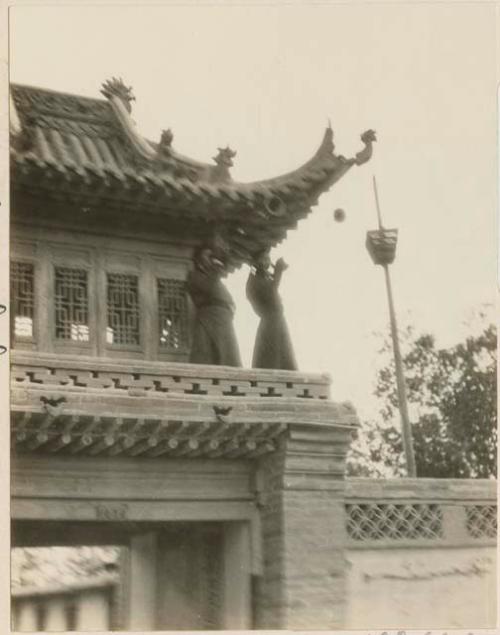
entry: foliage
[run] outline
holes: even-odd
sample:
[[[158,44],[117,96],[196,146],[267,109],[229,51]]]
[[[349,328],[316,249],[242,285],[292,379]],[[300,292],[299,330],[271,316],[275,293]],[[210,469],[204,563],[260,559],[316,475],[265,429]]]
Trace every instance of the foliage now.
[[[494,325],[489,325],[478,335],[468,337],[464,342],[450,348],[438,349],[433,336],[426,334],[416,336],[410,328],[402,337],[407,349],[403,361],[418,476],[440,478],[490,478],[497,475],[496,451],[497,433],[496,351],[497,337]],[[400,428],[394,364],[392,360],[378,372],[375,393],[381,402],[380,420],[365,422],[353,446],[348,463],[348,475],[377,476],[401,475],[406,472]],[[383,349],[388,356],[392,353],[388,340]]]

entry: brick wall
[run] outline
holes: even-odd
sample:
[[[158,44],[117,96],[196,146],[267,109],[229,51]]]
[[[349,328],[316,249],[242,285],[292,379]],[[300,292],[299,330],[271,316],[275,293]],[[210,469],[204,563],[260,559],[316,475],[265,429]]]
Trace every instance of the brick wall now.
[[[344,479],[344,458],[350,438],[349,431],[341,425],[323,426],[306,426],[291,425],[277,452],[261,460],[258,473],[258,484],[263,546],[263,576],[257,579],[255,603],[255,628],[280,629],[316,629],[422,627],[457,627],[492,626],[494,622],[496,509],[495,504],[495,483],[483,481],[419,479]],[[477,598],[470,607],[462,600],[452,612],[445,610],[451,588],[455,596]],[[409,592],[401,594],[401,584]]]
[[[291,426],[278,452],[262,461],[259,472],[263,550],[263,576],[257,586],[256,609],[256,628],[333,629],[341,627],[344,620],[343,609],[345,602],[344,509],[343,484],[344,462],[350,436],[349,429],[340,427]]]

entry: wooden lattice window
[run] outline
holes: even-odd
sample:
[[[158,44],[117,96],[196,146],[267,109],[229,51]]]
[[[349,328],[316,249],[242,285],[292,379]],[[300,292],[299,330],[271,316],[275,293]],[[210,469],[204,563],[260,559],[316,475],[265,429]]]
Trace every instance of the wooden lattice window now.
[[[186,350],[188,346],[188,320],[187,303],[185,285],[184,281],[162,278],[157,280],[159,329],[159,342],[160,348],[166,350],[179,351]]]
[[[106,340],[108,344],[121,345],[137,345],[140,343],[139,326],[139,302],[138,277],[134,275],[124,274],[107,274],[107,301],[108,323],[107,327]]]
[[[86,270],[64,267],[55,267],[55,331],[56,339],[84,342],[89,342],[89,308],[88,275]]]
[[[10,278],[11,288],[11,312],[14,336],[17,338],[33,338],[34,334],[34,286],[35,282],[34,277],[34,265],[30,263],[13,261],[11,264]]]

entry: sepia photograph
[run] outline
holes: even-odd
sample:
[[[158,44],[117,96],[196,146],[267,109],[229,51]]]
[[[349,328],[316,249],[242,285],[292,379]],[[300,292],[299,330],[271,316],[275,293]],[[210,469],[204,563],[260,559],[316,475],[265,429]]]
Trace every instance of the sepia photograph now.
[[[8,1],[8,52],[4,92],[9,205],[1,204],[5,243],[5,295],[0,299],[6,335],[1,363],[9,366],[10,380],[2,388],[5,417],[10,419],[10,492],[10,628],[12,632],[303,630],[495,629],[497,625],[497,158],[498,6],[483,2],[157,3],[30,4]]]

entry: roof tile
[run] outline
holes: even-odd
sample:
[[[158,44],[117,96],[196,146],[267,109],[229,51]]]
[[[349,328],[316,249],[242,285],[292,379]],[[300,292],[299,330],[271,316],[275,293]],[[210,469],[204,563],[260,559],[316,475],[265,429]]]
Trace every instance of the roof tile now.
[[[131,136],[131,119],[126,126],[114,110],[113,102],[68,94],[27,86],[12,85],[11,91],[21,126],[21,141],[12,143],[12,176],[14,183],[18,177],[28,178],[30,166],[38,171],[38,176],[33,172],[31,178],[40,181],[64,177],[79,185],[82,195],[95,197],[103,188],[109,196],[113,191],[120,197],[136,197],[140,203],[146,203],[149,196],[156,205],[164,199],[166,204],[173,195],[180,207],[184,206],[192,212],[210,218],[214,202],[218,202],[230,213],[239,214],[242,208],[251,209],[265,221],[268,217],[279,223],[281,230],[277,235],[283,238],[287,229],[293,226],[295,219],[286,209],[290,203],[301,205],[306,215],[312,203],[352,166],[356,160],[347,160],[334,154],[333,135],[331,129],[327,129],[321,146],[312,159],[293,172],[271,179],[252,183],[224,182],[216,181],[219,167],[194,161],[174,152],[169,145],[151,143],[136,136],[135,145]],[[280,199],[284,212],[279,219],[269,211],[266,201],[276,197]],[[371,154],[371,145],[364,138],[365,148],[363,159]],[[260,248],[267,232],[259,234]]]

